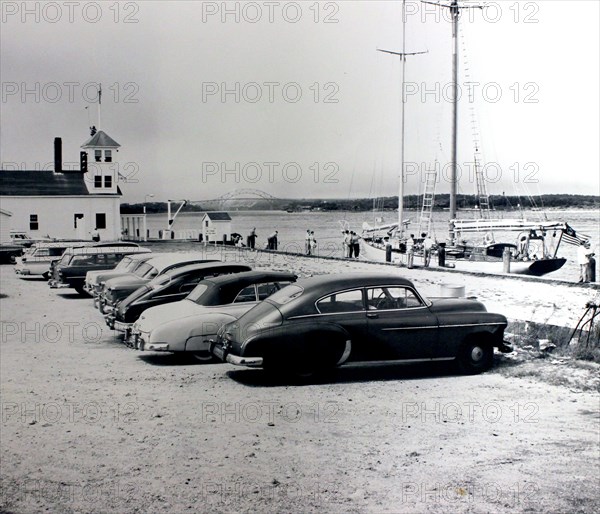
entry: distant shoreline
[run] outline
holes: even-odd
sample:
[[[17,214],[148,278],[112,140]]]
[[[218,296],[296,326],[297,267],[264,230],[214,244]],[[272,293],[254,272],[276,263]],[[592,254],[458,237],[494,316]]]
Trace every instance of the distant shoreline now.
[[[397,197],[386,197],[374,200],[369,198],[347,199],[282,199],[276,198],[269,200],[259,199],[235,199],[220,203],[215,200],[190,203],[182,208],[181,213],[227,210],[262,211],[266,210],[296,212],[317,212],[344,211],[348,212],[395,211],[398,207]],[[525,197],[491,195],[489,199],[493,211],[501,212],[527,210],[553,211],[563,209],[592,210],[600,210],[600,196],[589,195],[549,194],[529,198]],[[121,214],[131,214],[142,213],[145,205],[147,214],[167,212],[167,202],[149,202],[147,203],[121,204]],[[473,195],[458,195],[457,199],[458,209],[466,211],[477,209]],[[408,211],[420,210],[422,196],[410,195],[404,198],[404,208]],[[436,195],[434,210],[441,212],[449,208],[449,194]]]

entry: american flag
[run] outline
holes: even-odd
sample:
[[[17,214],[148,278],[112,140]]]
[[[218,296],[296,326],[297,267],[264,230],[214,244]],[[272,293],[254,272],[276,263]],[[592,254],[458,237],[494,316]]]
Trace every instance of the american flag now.
[[[565,224],[565,229],[563,229],[563,234],[562,239],[565,243],[573,245],[578,246],[590,240],[590,236],[583,234],[577,234],[574,229],[567,224]]]

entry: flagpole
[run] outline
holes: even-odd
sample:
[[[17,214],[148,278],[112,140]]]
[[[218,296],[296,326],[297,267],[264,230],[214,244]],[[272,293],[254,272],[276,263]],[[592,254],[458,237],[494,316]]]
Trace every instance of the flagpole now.
[[[98,131],[101,130],[101,97],[102,93],[101,84],[99,84],[98,95]]]

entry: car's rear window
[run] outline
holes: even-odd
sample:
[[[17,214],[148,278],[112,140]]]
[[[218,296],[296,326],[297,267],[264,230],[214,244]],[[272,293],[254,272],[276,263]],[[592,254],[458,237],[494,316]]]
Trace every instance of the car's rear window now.
[[[296,284],[290,284],[279,291],[270,296],[268,299],[271,302],[279,305],[283,305],[300,296],[303,294],[304,290],[302,287]]]
[[[198,284],[189,294],[186,298],[187,299],[196,302],[201,299],[202,295],[208,290],[208,285],[204,284]]]

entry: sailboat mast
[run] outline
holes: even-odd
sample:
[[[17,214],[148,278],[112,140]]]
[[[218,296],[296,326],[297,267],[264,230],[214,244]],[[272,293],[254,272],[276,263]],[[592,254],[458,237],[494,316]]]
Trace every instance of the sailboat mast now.
[[[402,5],[402,54],[401,58],[402,62],[401,81],[401,131],[400,170],[398,200],[398,231],[400,236],[402,236],[403,228],[404,187],[405,147],[405,78],[406,56],[406,1],[403,0]]]
[[[458,28],[459,10],[457,0],[452,0],[450,7],[450,11],[452,18],[453,57],[452,62],[452,131],[450,181],[450,197],[449,214],[450,220],[449,234],[451,242],[454,242],[455,236],[454,224],[452,222],[456,217],[457,175],[457,139],[458,117]]]

